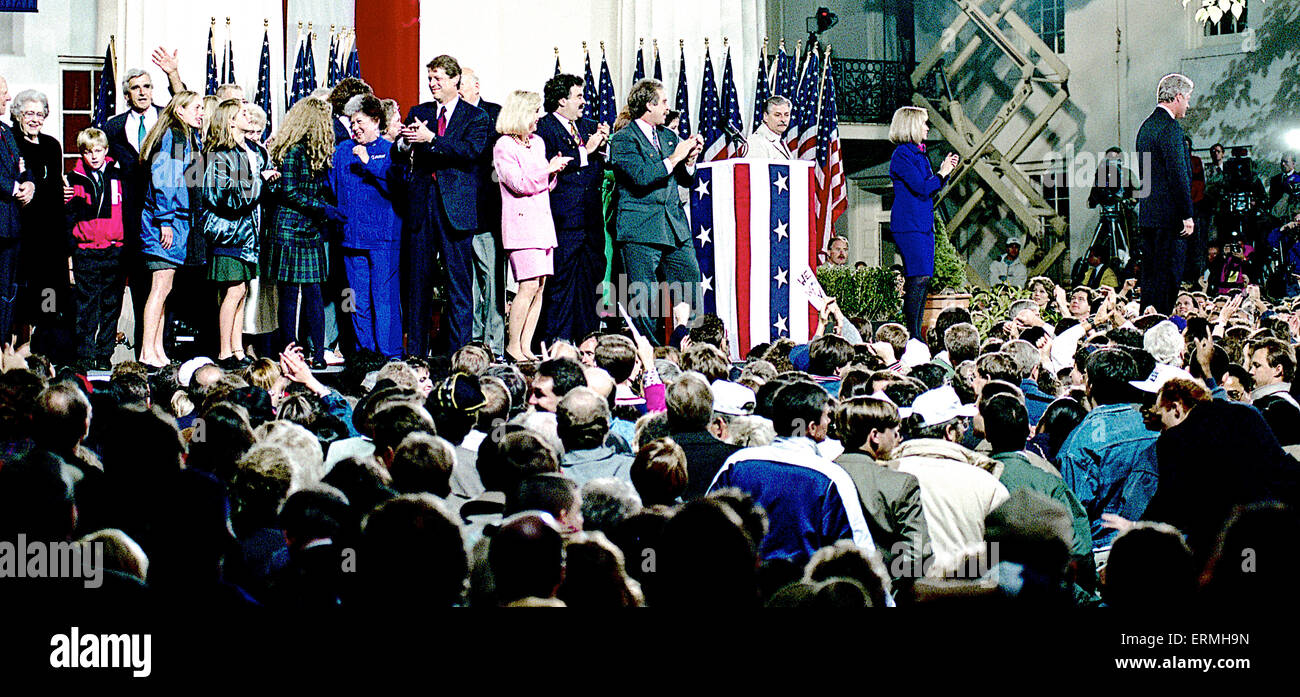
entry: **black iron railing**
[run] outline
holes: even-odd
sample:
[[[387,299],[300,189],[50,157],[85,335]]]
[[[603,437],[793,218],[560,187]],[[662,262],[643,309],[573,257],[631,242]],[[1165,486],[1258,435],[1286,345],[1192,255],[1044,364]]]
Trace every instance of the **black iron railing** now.
[[[888,123],[897,107],[912,104],[913,89],[909,79],[914,66],[898,61],[831,58],[836,86],[838,115],[841,122],[858,123]],[[926,75],[919,92],[935,99],[943,90],[942,62]]]

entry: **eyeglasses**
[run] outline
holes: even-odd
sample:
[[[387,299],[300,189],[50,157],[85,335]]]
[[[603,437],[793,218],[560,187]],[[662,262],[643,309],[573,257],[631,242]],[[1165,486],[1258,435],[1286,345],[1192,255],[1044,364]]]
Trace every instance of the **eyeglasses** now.
[[[47,116],[46,112],[30,111],[24,111],[19,113],[19,116],[24,119],[34,118],[40,120],[44,120]]]

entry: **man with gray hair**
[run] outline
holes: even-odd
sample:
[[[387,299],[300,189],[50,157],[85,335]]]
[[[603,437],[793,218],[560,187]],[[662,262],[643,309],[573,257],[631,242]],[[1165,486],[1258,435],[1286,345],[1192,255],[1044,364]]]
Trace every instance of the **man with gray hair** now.
[[[1041,363],[1041,354],[1039,349],[1030,342],[1023,340],[1015,340],[1003,345],[1001,352],[1011,356],[1015,362],[1020,380],[1019,385],[1025,397],[1025,406],[1028,413],[1029,425],[1032,427],[1036,425],[1055,397],[1041,390],[1037,382]]]
[[[789,125],[791,116],[792,104],[788,98],[780,95],[775,95],[766,100],[762,122],[748,138],[746,157],[781,160],[794,159],[783,137]]]
[[[1137,194],[1141,200],[1138,219],[1142,257],[1140,285],[1144,305],[1153,305],[1158,313],[1169,315],[1173,308],[1189,242],[1195,230],[1193,202],[1191,196],[1191,164],[1184,131],[1177,121],[1186,115],[1193,87],[1192,81],[1181,74],[1169,74],[1159,81],[1156,93],[1158,104],[1138,130],[1136,145],[1141,186]]]
[[[715,412],[715,397],[711,386],[702,374],[689,370],[668,386],[665,396],[668,422],[672,437],[685,453],[688,473],[686,490],[681,494],[684,502],[703,498],[724,462],[740,448],[717,437],[708,428],[717,421],[727,421],[726,417]]]
[[[610,411],[607,400],[588,387],[578,387],[569,391],[560,401],[557,408],[557,431],[565,451],[561,461],[562,472],[581,486],[590,480],[602,477],[612,477],[631,482],[630,473],[633,458],[616,452],[614,447],[606,444],[610,423]]]

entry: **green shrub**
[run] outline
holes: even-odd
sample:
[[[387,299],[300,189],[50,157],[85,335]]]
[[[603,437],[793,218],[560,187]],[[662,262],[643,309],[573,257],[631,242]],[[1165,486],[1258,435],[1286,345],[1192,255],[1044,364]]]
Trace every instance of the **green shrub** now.
[[[869,320],[901,320],[901,300],[895,288],[893,270],[886,268],[867,268],[855,270],[848,266],[836,267],[825,265],[818,268],[817,277],[827,295],[836,298],[846,317],[862,317]]]
[[[967,285],[965,270],[965,265],[948,234],[944,222],[936,216],[934,227],[934,235],[936,243],[934,270],[930,285],[930,294],[941,294],[949,292],[961,292]]]

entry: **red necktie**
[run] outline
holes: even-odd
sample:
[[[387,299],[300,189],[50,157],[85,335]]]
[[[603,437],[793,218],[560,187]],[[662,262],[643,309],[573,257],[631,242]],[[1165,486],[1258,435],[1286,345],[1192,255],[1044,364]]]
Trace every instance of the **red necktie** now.
[[[445,134],[446,128],[446,106],[440,107],[436,126],[437,128],[437,134],[440,138]]]

